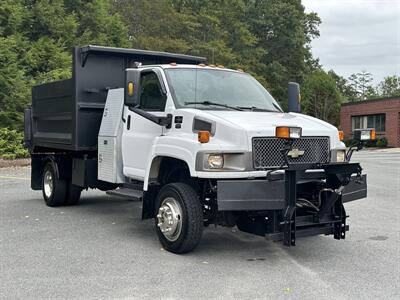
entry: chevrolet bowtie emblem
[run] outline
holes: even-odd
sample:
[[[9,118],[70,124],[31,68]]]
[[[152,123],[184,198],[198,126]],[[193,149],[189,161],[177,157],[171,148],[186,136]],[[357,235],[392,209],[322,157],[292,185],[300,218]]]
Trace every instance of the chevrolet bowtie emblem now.
[[[305,151],[301,150],[295,148],[295,149],[290,150],[287,155],[292,158],[297,158],[304,155]]]

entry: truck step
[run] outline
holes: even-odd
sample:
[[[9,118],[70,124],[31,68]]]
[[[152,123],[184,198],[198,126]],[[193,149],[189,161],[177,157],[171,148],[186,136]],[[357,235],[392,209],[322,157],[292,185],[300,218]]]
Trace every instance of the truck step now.
[[[141,200],[143,195],[143,191],[139,190],[132,189],[128,188],[117,188],[119,189],[106,191],[107,194],[112,196],[116,196],[124,198],[127,198],[131,200]]]

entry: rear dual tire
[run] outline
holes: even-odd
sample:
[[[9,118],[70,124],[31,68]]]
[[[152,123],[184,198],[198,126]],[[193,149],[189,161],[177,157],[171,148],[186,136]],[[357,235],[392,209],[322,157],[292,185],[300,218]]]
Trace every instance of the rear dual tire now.
[[[44,200],[47,206],[54,207],[65,205],[74,205],[78,203],[80,199],[81,192],[81,188],[77,186],[72,184],[71,181],[59,179],[56,171],[54,163],[47,163],[44,168],[43,172],[42,183],[42,191]]]

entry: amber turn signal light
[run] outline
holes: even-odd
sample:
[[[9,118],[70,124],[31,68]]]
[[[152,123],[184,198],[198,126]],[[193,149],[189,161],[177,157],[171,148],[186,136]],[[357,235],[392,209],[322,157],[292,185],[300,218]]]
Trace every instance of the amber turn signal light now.
[[[276,127],[276,131],[275,136],[279,138],[289,139],[290,138],[300,138],[301,136],[301,128],[299,127],[294,127],[278,126],[280,127]]]
[[[199,131],[198,134],[198,141],[201,143],[208,143],[210,139],[210,132],[208,131]]]
[[[289,138],[289,127],[276,127],[276,137],[283,138]]]
[[[342,131],[338,131],[339,139],[341,141],[345,140],[344,139],[344,132]]]
[[[375,140],[376,138],[376,133],[375,129],[372,129],[371,132],[371,140]]]

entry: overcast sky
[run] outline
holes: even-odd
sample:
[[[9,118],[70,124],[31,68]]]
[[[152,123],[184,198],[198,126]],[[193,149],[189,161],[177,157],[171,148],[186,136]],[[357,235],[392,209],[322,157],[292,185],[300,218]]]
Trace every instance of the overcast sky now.
[[[400,0],[302,0],[307,12],[314,11],[321,17],[320,36],[312,42],[312,49],[314,57],[318,57],[325,70],[333,69],[336,73],[347,78],[350,74],[365,70],[373,74],[375,84],[380,81],[386,76],[391,75],[400,76]]]

